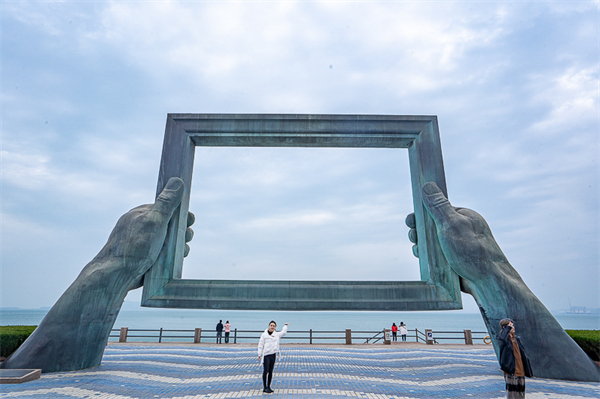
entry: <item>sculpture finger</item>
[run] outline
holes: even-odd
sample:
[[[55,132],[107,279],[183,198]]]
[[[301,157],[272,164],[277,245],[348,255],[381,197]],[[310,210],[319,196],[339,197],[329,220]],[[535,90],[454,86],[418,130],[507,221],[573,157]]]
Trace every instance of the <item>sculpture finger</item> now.
[[[414,244],[417,244],[418,242],[417,231],[415,228],[411,228],[408,233],[409,240]]]
[[[188,212],[187,224],[187,228],[188,227],[192,226],[195,222],[195,216],[192,212]]]
[[[429,182],[422,186],[423,201],[426,208],[438,227],[438,229],[442,225],[446,225],[457,213],[446,197],[434,182]]]
[[[417,228],[416,227],[416,221],[415,214],[413,213],[409,213],[411,214],[408,214],[405,220],[406,225],[410,228],[413,229]]]
[[[412,248],[413,255],[418,258],[419,258],[418,245],[413,245]]]
[[[188,227],[186,230],[185,237],[185,241],[186,243],[192,240],[194,235],[194,232],[192,228]]]
[[[192,212],[188,212],[187,225],[185,237],[186,245],[185,243],[184,254],[184,258],[188,256],[191,249],[187,242],[189,242],[193,239],[194,233],[193,229],[190,226],[194,224],[195,220],[195,216]]]
[[[415,214],[411,213],[406,217],[405,221],[406,225],[410,228],[408,235],[409,239],[412,243],[417,244],[418,240],[418,238],[416,228],[416,221]],[[418,250],[418,246],[413,244],[412,249],[413,255],[418,258],[419,257]]]
[[[153,206],[153,210],[164,216],[163,222],[168,222],[176,209],[180,204],[183,195],[184,187],[184,181],[177,177],[171,177],[157,198]]]

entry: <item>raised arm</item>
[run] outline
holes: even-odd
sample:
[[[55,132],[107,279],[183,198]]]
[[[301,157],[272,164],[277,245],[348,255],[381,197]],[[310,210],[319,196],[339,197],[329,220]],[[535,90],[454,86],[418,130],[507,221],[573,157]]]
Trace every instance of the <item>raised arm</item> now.
[[[282,329],[279,334],[280,336],[281,337],[282,337],[286,335],[288,330],[288,327],[287,326],[291,323],[285,323],[284,327]]]

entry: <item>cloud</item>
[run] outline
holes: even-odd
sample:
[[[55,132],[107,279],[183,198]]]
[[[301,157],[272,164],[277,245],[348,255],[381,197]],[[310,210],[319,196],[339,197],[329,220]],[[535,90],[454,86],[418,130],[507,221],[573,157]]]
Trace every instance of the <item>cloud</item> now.
[[[328,212],[318,211],[313,211],[315,212],[302,213],[294,215],[276,215],[272,217],[255,219],[250,221],[242,226],[240,227],[244,230],[254,231],[264,229],[271,229],[275,230],[286,229],[293,229],[296,227],[301,226],[322,225],[335,220],[335,215]]]
[[[567,131],[573,132],[597,122],[598,96],[598,66],[579,68],[571,67],[558,76],[536,76],[533,80],[533,91],[539,93],[532,98],[534,105],[545,106],[549,108],[546,118],[535,122],[531,128],[533,132],[546,135],[560,135]]]
[[[100,249],[117,217],[136,205],[153,201],[167,113],[371,113],[371,114],[438,115],[449,194],[454,204],[474,208],[487,219],[506,254],[534,291],[551,308],[565,307],[569,294],[573,303],[598,307],[598,5],[594,2],[11,2],[2,5],[2,299],[7,306],[48,306],[83,265]],[[334,279],[354,273],[355,278],[377,278],[397,273],[407,265],[415,265],[402,220],[412,207],[406,151],[341,149],[198,148],[192,189],[192,210],[198,215],[192,258],[188,260],[183,273],[204,276],[212,267],[250,277],[272,267],[278,276],[310,277],[312,274]],[[48,287],[36,280],[35,292],[16,278],[18,270],[47,275],[47,264],[67,272]],[[27,226],[38,232],[31,236],[39,245],[32,251]],[[406,266],[413,278],[419,267]]]

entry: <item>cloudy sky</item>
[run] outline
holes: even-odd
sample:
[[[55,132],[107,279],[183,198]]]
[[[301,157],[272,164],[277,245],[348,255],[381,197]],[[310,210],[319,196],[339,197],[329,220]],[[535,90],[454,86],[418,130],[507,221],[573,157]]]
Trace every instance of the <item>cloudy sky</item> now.
[[[1,170],[1,307],[50,307],[104,244],[118,217],[135,206],[154,200],[167,113],[264,113],[438,115],[450,201],[455,205],[473,208],[486,218],[506,255],[536,295],[553,311],[575,305],[599,308],[599,34],[598,1],[426,1],[309,1],[60,2],[3,1],[1,5],[2,115]],[[347,280],[418,280],[418,263],[412,255],[403,219],[412,209],[407,152],[397,149],[197,148],[190,210],[198,216],[190,257],[184,262],[184,278]],[[465,298],[466,310],[474,310],[472,299]],[[140,289],[127,298],[140,301]]]

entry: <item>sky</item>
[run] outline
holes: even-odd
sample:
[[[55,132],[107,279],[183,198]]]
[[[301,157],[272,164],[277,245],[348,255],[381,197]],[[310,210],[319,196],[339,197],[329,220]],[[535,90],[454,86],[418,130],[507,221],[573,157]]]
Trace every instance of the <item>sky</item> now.
[[[1,272],[0,307],[34,308],[51,306],[105,243],[118,218],[133,207],[154,201],[167,113],[246,113],[434,115],[438,117],[449,199],[456,206],[472,208],[485,217],[506,256],[530,288],[551,311],[575,306],[600,307],[599,188],[599,1],[184,1],[1,1],[1,11]],[[318,280],[419,280],[418,263],[411,250],[404,219],[413,209],[407,151],[402,149],[249,148],[197,148],[190,209],[196,214],[195,235],[183,271],[183,278]],[[473,299],[464,295],[465,311],[477,311]],[[126,301],[140,301],[141,289],[130,292]]]

